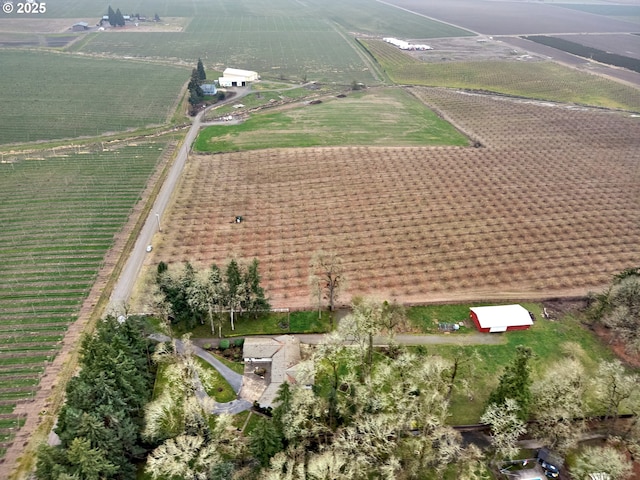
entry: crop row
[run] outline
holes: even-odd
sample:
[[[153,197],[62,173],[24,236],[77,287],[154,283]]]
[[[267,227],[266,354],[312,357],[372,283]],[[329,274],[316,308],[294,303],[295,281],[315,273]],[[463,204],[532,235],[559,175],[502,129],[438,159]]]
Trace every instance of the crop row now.
[[[0,53],[0,62],[3,66],[3,74],[0,79],[0,102],[3,106],[0,116],[0,122],[3,126],[0,132],[0,144],[94,135],[164,123],[172,108],[188,73],[186,69],[140,62],[112,59],[95,58],[31,51],[3,49]],[[30,87],[29,101],[16,94],[15,87],[23,82],[24,78],[43,79]],[[45,81],[42,72],[47,72]]]
[[[31,398],[46,364],[57,355],[68,326],[74,321],[104,260],[105,255],[119,230],[127,220],[167,146],[167,139],[133,145],[111,145],[108,150],[91,147],[86,152],[72,151],[61,155],[60,151],[43,154],[41,159],[11,157],[12,163],[0,164],[0,231],[0,265],[3,281],[0,287],[0,404],[6,409]]]
[[[438,147],[369,147],[266,150],[208,156],[193,156],[184,174],[184,181],[166,222],[169,226],[154,260],[172,263],[190,261],[199,265],[224,264],[229,257],[259,258],[264,284],[275,305],[309,305],[308,262],[314,250],[337,250],[346,265],[350,295],[376,294],[411,301],[446,298],[451,294],[472,296],[529,295],[585,292],[606,283],[613,273],[634,264],[640,251],[640,209],[636,198],[640,180],[635,173],[640,159],[640,126],[629,115],[444,90],[416,88],[413,92],[464,131],[472,131],[484,140],[482,148]],[[545,139],[534,150],[532,137]],[[510,127],[528,123],[531,131]],[[243,215],[242,224],[233,223],[235,215]]]
[[[550,62],[487,61],[483,62],[440,62],[432,63],[420,62],[406,53],[379,40],[363,39],[361,41],[395,83],[417,85],[450,87],[477,90],[486,90],[511,95],[537,99],[640,111],[640,101],[635,88],[597,76],[575,70]]]

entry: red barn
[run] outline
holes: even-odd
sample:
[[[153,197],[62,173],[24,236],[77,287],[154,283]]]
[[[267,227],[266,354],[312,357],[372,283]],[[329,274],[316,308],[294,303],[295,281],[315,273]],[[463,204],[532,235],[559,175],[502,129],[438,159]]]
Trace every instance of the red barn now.
[[[470,308],[470,317],[480,332],[489,333],[510,331],[513,330],[527,330],[533,323],[530,313],[523,306],[517,305],[484,306]]]

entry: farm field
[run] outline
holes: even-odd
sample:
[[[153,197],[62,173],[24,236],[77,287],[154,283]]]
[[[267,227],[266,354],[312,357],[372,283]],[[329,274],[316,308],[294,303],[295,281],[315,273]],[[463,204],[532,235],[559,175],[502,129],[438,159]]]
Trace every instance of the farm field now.
[[[126,60],[85,58],[64,54],[2,49],[0,55],[3,72],[0,81],[0,103],[4,106],[0,112],[0,144],[15,143],[99,135],[109,132],[145,127],[152,124],[163,124],[171,113],[181,88],[188,80],[189,70],[182,68],[156,65]]]
[[[351,92],[342,99],[336,96],[322,97],[322,104],[299,104],[292,108],[288,105],[282,109],[253,115],[240,125],[221,125],[206,127],[200,134],[194,145],[194,150],[202,152],[216,152],[246,150],[266,148],[352,145],[468,145],[467,139],[404,90],[396,88],[377,88],[364,91]]]
[[[305,75],[316,81],[336,81],[348,84],[355,80],[371,83],[374,78],[352,44],[340,35],[329,25],[320,21],[294,17],[287,21],[278,22],[272,18],[255,18],[246,22],[255,25],[255,30],[233,34],[231,28],[237,28],[243,19],[232,19],[221,17],[193,19],[186,32],[164,33],[150,32],[146,33],[124,32],[105,35],[100,33],[90,34],[88,41],[75,43],[71,50],[89,54],[100,54],[104,52],[118,56],[165,58],[178,62],[185,58],[195,62],[201,56],[208,68],[222,70],[224,66],[232,65],[257,71],[265,78],[285,78],[301,80]]]
[[[602,13],[595,15],[591,12],[567,9],[561,6],[535,2],[497,2],[489,0],[459,0],[455,1],[441,0],[426,2],[419,0],[392,0],[388,3],[476,32],[488,35],[516,35],[531,34],[599,32],[631,32],[637,30],[637,24],[609,17]]]
[[[105,255],[133,210],[168,145],[168,138],[127,146],[113,145],[104,151],[94,146],[59,151],[38,157],[4,157],[5,163],[0,164],[0,336],[0,411],[8,418],[18,419],[13,413],[16,405],[29,401],[35,393],[46,366],[59,352],[68,327],[74,321],[105,260]],[[9,428],[0,428],[0,453],[4,453],[15,431]]]
[[[578,71],[547,61],[479,61],[426,63],[380,40],[359,39],[363,43],[394,82],[400,84],[450,87],[477,90],[486,90],[509,95],[546,100],[636,111],[640,111],[640,97],[637,89],[602,77]]]
[[[485,147],[359,147],[275,149],[192,157],[166,223],[172,227],[158,236],[157,247],[148,260],[153,269],[160,260],[176,265],[188,260],[201,267],[224,263],[228,258],[259,259],[264,286],[276,307],[303,307],[313,305],[307,284],[309,258],[315,250],[334,250],[343,258],[349,278],[348,292],[340,301],[347,304],[351,295],[377,295],[402,302],[451,301],[462,299],[534,298],[567,294],[584,294],[607,283],[611,275],[635,263],[640,252],[640,208],[637,200],[640,123],[628,114],[440,89],[412,88],[412,92]],[[243,215],[242,224],[233,223],[234,215]]]
[[[554,36],[569,41],[578,43],[585,46],[633,58],[640,59],[640,36],[629,34],[613,34],[609,35],[603,34],[598,36],[590,35],[557,35]]]

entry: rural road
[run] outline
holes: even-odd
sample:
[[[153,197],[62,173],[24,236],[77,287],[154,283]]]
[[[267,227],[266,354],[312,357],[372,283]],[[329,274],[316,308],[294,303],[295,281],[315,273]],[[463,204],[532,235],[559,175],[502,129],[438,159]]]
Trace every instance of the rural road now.
[[[240,89],[235,95],[212,106],[198,113],[194,118],[191,126],[161,188],[149,214],[142,228],[130,255],[111,294],[108,311],[122,311],[124,306],[128,302],[145,260],[147,246],[152,244],[153,237],[162,227],[163,215],[184,168],[192,145],[195,140],[200,129],[203,125],[202,120],[204,115],[209,108],[217,107],[226,103],[236,101],[250,93],[250,88]]]

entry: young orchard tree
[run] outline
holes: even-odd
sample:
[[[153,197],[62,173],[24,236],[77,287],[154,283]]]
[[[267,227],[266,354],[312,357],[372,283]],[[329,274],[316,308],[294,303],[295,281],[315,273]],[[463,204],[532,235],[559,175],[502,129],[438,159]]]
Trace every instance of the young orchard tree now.
[[[490,425],[492,434],[492,445],[495,453],[498,458],[510,459],[515,457],[519,450],[517,443],[518,439],[527,431],[525,423],[521,419],[519,403],[510,398],[506,398],[502,404],[491,403],[487,408],[481,418],[481,422]]]
[[[334,252],[329,252],[319,251],[313,254],[310,263],[310,271],[309,282],[313,296],[318,299],[318,308],[321,309],[322,305],[322,298],[326,299],[328,303],[329,311],[333,312],[335,308],[335,304],[340,293],[345,288],[345,274],[342,259]]]
[[[532,422],[532,434],[543,441],[547,445],[560,453],[564,453],[575,446],[583,433],[585,426],[582,419],[585,415],[586,407],[584,403],[585,393],[588,385],[584,370],[581,363],[574,359],[564,359],[552,366],[541,379],[532,384],[532,411],[535,422]]]

